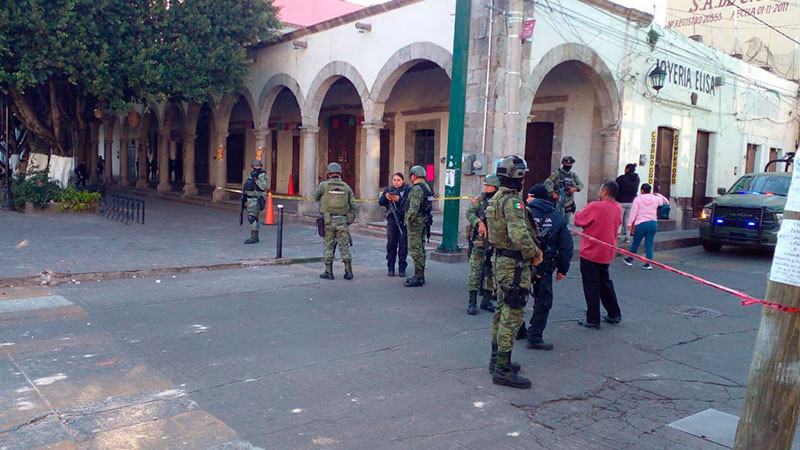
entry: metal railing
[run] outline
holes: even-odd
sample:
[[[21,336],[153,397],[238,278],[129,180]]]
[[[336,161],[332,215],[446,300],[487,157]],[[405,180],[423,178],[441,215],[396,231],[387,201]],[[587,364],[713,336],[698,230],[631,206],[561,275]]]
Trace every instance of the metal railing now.
[[[104,217],[119,221],[126,224],[134,223],[145,224],[145,202],[139,199],[112,194],[106,194],[101,197],[99,204],[98,214]]]

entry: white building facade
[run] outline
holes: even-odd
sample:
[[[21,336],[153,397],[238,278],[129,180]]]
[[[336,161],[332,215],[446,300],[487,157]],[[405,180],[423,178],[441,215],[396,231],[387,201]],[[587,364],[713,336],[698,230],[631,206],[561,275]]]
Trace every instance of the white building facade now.
[[[798,134],[798,86],[668,30],[652,26],[650,15],[601,0],[565,0],[555,4],[525,2],[525,20],[536,19],[533,37],[522,45],[518,110],[509,109],[507,76],[515,71],[504,64],[507,45],[505,3],[474,0],[473,4],[464,153],[483,155],[490,162],[510,153],[524,155],[532,169],[526,185],[541,181],[557,167],[562,156],[571,155],[577,160],[574,168],[588,187],[576,197],[579,208],[595,198],[601,181],[618,176],[627,163],[637,163],[642,180],[652,182],[673,199],[675,219],[688,225],[701,204],[746,171],[760,170],[769,159],[796,149]],[[406,173],[415,163],[427,167],[436,194],[443,195],[448,128],[455,0],[395,0],[287,34],[280,41],[252,50],[249,80],[236,94],[199,105],[154,105],[138,120],[109,121],[93,134],[116,162],[107,165],[124,183],[223,202],[247,175],[251,158],[262,158],[274,192],[311,196],[328,162],[340,162],[358,198],[375,198],[394,172]],[[473,195],[481,191],[482,175],[463,175],[462,194]],[[659,64],[667,73],[665,85],[658,93],[646,77]],[[363,221],[376,216],[375,207],[364,206]],[[315,212],[313,202],[301,202],[300,212]],[[149,161],[155,161],[159,170],[154,174]]]

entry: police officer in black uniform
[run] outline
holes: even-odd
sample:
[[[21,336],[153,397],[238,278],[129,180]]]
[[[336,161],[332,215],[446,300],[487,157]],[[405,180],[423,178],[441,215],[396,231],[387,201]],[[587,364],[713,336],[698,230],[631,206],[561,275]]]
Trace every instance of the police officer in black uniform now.
[[[392,175],[392,185],[384,189],[379,198],[379,205],[386,207],[387,231],[387,264],[388,268],[387,275],[391,277],[395,276],[395,260],[397,260],[399,272],[397,276],[406,277],[408,249],[407,244],[408,233],[404,220],[404,203],[410,187],[406,184],[403,173],[398,172]]]
[[[543,262],[532,270],[534,306],[533,313],[527,333],[527,349],[552,350],[554,345],[543,341],[543,333],[546,326],[553,299],[553,272],[557,271],[555,278],[559,281],[565,278],[568,272],[573,252],[573,241],[568,229],[566,217],[556,210],[546,187],[542,184],[537,184],[528,192],[535,198],[528,203],[528,212],[537,227],[543,252]]]

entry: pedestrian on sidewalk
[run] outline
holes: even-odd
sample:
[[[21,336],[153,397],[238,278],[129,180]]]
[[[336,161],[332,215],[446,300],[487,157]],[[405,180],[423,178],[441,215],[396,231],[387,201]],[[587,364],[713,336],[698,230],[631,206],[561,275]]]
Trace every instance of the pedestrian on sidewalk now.
[[[580,246],[580,267],[585,298],[587,306],[586,319],[577,321],[580,326],[600,330],[600,302],[608,314],[602,318],[608,323],[617,324],[621,321],[621,313],[612,281],[609,274],[609,267],[615,253],[613,249],[587,238],[582,238]],[[609,180],[602,185],[599,195],[599,201],[592,202],[575,215],[575,226],[581,227],[586,235],[610,245],[615,246],[622,215],[622,208],[616,201],[618,186],[615,181]]]
[[[427,172],[424,167],[418,165],[411,167],[409,177],[412,183],[405,205],[405,220],[408,233],[408,249],[413,261],[415,269],[414,276],[406,279],[404,287],[417,287],[425,285],[425,273],[426,254],[424,243],[425,235],[430,226],[432,219],[432,213],[433,191],[426,181]]]
[[[103,157],[102,156],[98,156],[97,167],[98,178],[102,179],[104,175],[105,171],[105,161]]]
[[[633,242],[630,248],[630,252],[636,254],[643,238],[645,241],[645,250],[647,259],[653,260],[653,245],[658,226],[657,220],[658,212],[658,208],[669,203],[668,199],[662,195],[657,193],[651,193],[652,187],[650,184],[646,183],[641,186],[641,195],[637,196],[632,205],[630,215],[626,223],[626,229],[630,230],[633,235]],[[626,265],[633,266],[633,257],[627,257],[623,260]],[[646,270],[652,270],[652,266],[647,262],[641,267]]]
[[[400,278],[406,276],[408,248],[408,232],[404,220],[403,206],[409,191],[409,187],[405,182],[403,173],[399,172],[392,175],[392,186],[385,188],[379,198],[379,205],[386,207],[387,236],[386,256],[388,269],[387,276],[395,277],[395,263],[397,259]]]
[[[352,265],[352,257],[350,251],[352,240],[349,231],[349,225],[355,221],[356,207],[353,191],[341,178],[342,168],[340,163],[329,163],[326,170],[328,179],[320,183],[314,195],[314,200],[320,202],[320,210],[324,224],[324,253],[323,258],[325,265],[325,272],[321,273],[320,278],[334,280],[332,268],[335,255],[335,250],[338,245],[345,268],[344,279],[349,280],[353,278]]]
[[[75,173],[77,178],[75,188],[81,188],[86,189],[87,169],[85,160],[82,160],[75,170]]]
[[[477,315],[477,297],[480,290],[483,297],[480,308],[488,312],[494,313],[495,309],[492,300],[495,296],[491,267],[492,251],[488,239],[488,229],[486,221],[486,209],[490,200],[500,188],[499,178],[493,174],[485,176],[484,183],[484,192],[474,198],[468,207],[465,214],[467,222],[467,237],[470,243],[468,255],[470,266],[470,274],[468,280],[468,315]]]
[[[628,223],[628,219],[630,212],[632,203],[636,197],[639,187],[640,180],[639,175],[635,172],[636,168],[636,164],[631,163],[626,165],[624,174],[617,177],[616,181],[619,187],[619,192],[617,196],[617,200],[623,208],[623,215],[622,219],[623,229],[621,234],[624,236],[624,243],[630,242],[630,229],[624,225]]]
[[[534,300],[533,312],[527,332],[527,348],[541,350],[553,350],[553,344],[543,341],[543,335],[553,300],[553,272],[556,271],[556,280],[560,281],[566,278],[569,269],[573,251],[573,242],[569,231],[566,217],[555,209],[546,188],[543,184],[537,184],[531,190],[533,194],[534,200],[528,203],[528,213],[538,229],[540,245],[543,252],[543,262],[532,269],[533,296]]]

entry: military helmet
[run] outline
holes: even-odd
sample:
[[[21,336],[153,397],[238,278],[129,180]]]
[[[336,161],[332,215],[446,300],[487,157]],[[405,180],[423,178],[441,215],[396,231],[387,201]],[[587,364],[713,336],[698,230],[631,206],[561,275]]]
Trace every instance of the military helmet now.
[[[569,156],[566,156],[562,158],[561,163],[564,164],[571,165],[575,163],[575,159],[573,157]]]
[[[263,162],[259,159],[255,159],[251,161],[251,166],[262,166],[263,164]]]
[[[500,186],[500,182],[498,177],[494,174],[490,174],[485,177],[483,184],[486,185],[493,186],[497,188],[501,187]]]
[[[410,174],[420,178],[425,178],[427,177],[427,173],[425,168],[419,165],[412,166],[409,172]]]
[[[327,174],[336,173],[342,173],[342,168],[340,164],[335,162],[331,163],[328,163],[326,171]]]
[[[522,179],[528,170],[527,164],[524,159],[516,155],[510,155],[503,158],[497,163],[496,174],[499,177],[504,177],[514,179]]]

